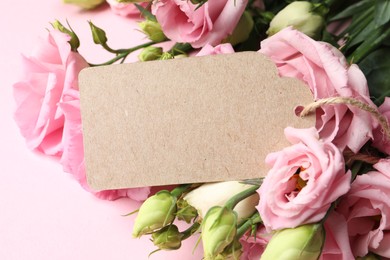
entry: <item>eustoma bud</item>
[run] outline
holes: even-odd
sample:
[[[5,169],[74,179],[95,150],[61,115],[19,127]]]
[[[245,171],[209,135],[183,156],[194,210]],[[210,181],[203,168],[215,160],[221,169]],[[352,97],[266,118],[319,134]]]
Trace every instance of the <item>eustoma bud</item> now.
[[[223,42],[228,42],[234,45],[241,43],[245,41],[249,38],[251,32],[254,26],[254,22],[251,14],[247,11],[245,11],[241,17],[237,25],[232,34],[227,37]]]
[[[270,241],[261,257],[261,260],[288,259],[313,260],[317,260],[321,253],[325,237],[325,233],[322,224],[307,224],[295,228],[283,229],[276,232]]]
[[[106,1],[104,0],[63,0],[65,4],[66,3],[73,4],[80,6],[81,8],[88,9],[92,9],[96,7]]]
[[[246,190],[252,186],[235,181],[229,181],[227,182],[222,182],[205,184],[193,190],[184,196],[184,200],[188,202],[188,204],[196,208],[200,217],[203,218],[209,209],[214,206],[223,206],[230,198],[239,193]],[[255,208],[259,201],[259,197],[258,193],[254,193],[254,194],[243,200],[238,203],[234,208],[234,210],[237,214],[238,218],[238,222],[250,217],[256,210]]]
[[[280,11],[272,20],[269,28],[267,32],[268,36],[272,36],[281,30],[287,27],[292,26],[294,29],[298,30],[312,38],[318,39],[321,32],[325,24],[325,21],[322,14],[318,13],[319,11],[326,12],[325,8],[316,7],[315,5],[309,2],[305,1],[295,1],[290,4]]]
[[[149,61],[156,60],[160,59],[163,53],[163,49],[160,47],[149,46],[149,47],[144,48],[138,56],[139,60],[142,61]]]
[[[155,246],[162,250],[175,250],[180,248],[181,246],[181,241],[183,236],[179,231],[177,226],[173,225],[169,225],[156,232],[152,234],[152,240]]]
[[[153,232],[166,226],[172,222],[175,218],[176,206],[176,199],[170,192],[166,191],[160,191],[146,200],[142,205],[139,210],[137,217],[134,224],[133,231],[133,236],[138,237]]]
[[[224,251],[224,249],[232,243],[236,235],[237,215],[234,211],[224,207],[215,206],[208,211],[202,223],[202,239],[203,243],[204,253],[205,260],[213,260]]]
[[[177,203],[178,210],[177,211],[176,215],[179,220],[183,220],[187,223],[190,223],[194,218],[198,216],[197,210],[193,207],[187,203],[187,201],[180,199]]]
[[[144,21],[139,23],[139,25],[141,29],[149,39],[156,43],[165,41],[167,39],[163,32],[159,23],[155,21],[147,20]]]

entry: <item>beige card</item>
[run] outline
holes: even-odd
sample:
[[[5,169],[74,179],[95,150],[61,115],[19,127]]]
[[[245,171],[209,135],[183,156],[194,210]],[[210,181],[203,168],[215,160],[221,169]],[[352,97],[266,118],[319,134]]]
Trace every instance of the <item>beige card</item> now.
[[[288,126],[303,128],[314,126],[314,118],[301,119],[295,115],[294,108],[299,105],[305,105],[313,101],[310,91],[303,83],[295,79],[278,77],[275,65],[261,54],[253,52],[231,54],[106,66],[83,70],[80,76],[81,108],[83,124],[86,167],[88,182],[95,190],[186,183],[192,183],[247,179],[264,176],[268,170],[264,160],[268,153],[279,150],[289,145],[284,136],[284,128]]]

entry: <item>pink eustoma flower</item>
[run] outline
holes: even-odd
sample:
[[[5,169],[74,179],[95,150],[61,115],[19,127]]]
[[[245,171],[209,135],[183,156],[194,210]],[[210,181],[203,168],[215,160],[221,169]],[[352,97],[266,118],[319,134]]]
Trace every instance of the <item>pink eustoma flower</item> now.
[[[355,257],[364,257],[368,252],[372,252],[378,255],[386,258],[390,258],[390,171],[390,159],[383,159],[374,165],[375,170],[362,175],[357,176],[355,180],[352,184],[351,189],[341,201],[337,209],[346,219],[352,251]]]
[[[259,227],[255,235],[251,235],[250,232],[249,232],[242,237],[241,236],[240,242],[242,245],[242,250],[243,252],[240,259],[247,260],[256,260],[260,259],[261,256],[272,237],[272,234],[266,232],[266,230],[264,226],[260,226],[262,227]]]
[[[233,32],[244,11],[248,1],[246,0],[210,0],[197,9],[197,5],[192,4],[190,1],[174,0],[159,0],[153,2],[152,9],[152,13],[156,16],[157,20],[161,25],[164,33],[168,38],[176,42],[185,42],[190,43],[195,49],[209,44],[214,46],[221,43],[225,38]]]
[[[87,62],[78,53],[72,52],[69,43],[69,36],[58,31],[53,31],[48,34],[46,39],[42,40],[38,47],[29,58],[23,56],[22,61],[23,75],[21,80],[14,84],[14,95],[16,102],[15,120],[30,149],[35,149],[47,155],[52,155],[61,156],[63,148],[62,141],[62,137],[64,121],[64,115],[57,105],[63,99],[63,92],[69,89],[78,89],[78,73],[84,68],[88,66]]]
[[[278,152],[272,153],[267,156],[266,161],[271,167],[262,185],[259,190],[260,200],[257,208],[268,231],[286,228],[293,228],[305,224],[318,222],[324,217],[332,202],[350,190],[351,172],[345,172],[345,164],[344,159],[340,151],[336,146],[329,142],[325,142],[319,139],[318,133],[315,128],[305,129],[296,129],[289,127],[285,129],[285,134],[292,146],[285,148]]]
[[[373,143],[372,145],[381,151],[387,154],[388,155],[390,155],[390,139],[384,135],[384,131],[383,131],[382,127],[378,127],[378,128],[374,130],[374,138]],[[379,111],[387,120],[389,124],[390,122],[390,97],[386,97],[384,103],[379,107]]]
[[[280,75],[284,77],[293,77],[301,80],[308,85],[313,94],[315,100],[337,96],[354,98],[371,106],[376,107],[370,99],[368,89],[367,82],[363,74],[356,64],[349,66],[341,52],[334,47],[327,43],[314,40],[302,33],[289,27],[261,42],[261,47],[260,52],[269,57],[276,65]],[[348,105],[326,105],[317,111],[317,118],[316,127],[319,131],[320,137],[334,143],[343,151],[348,146],[353,152],[357,153],[368,140],[373,138],[372,129],[377,127],[377,121],[368,113],[358,108]]]
[[[320,258],[320,260],[332,260],[336,259],[341,260],[350,260],[355,259],[352,253],[349,239],[348,235],[347,224],[345,218],[340,214],[334,211],[332,211],[327,218],[324,224],[326,234],[326,238]]]

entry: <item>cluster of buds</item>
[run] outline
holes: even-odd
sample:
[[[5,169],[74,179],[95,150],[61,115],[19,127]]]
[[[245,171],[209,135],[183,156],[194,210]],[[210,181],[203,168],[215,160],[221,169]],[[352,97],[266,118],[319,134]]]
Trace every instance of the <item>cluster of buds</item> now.
[[[186,185],[180,186],[170,192],[165,190],[157,193],[146,200],[140,208],[133,229],[133,236],[151,235],[151,240],[159,250],[175,250],[181,247],[182,241],[200,231],[204,252],[204,260],[240,259],[243,247],[240,242],[240,238],[249,231],[256,232],[257,226],[261,223],[261,219],[255,207],[259,200],[257,193],[258,185],[235,182],[223,182],[202,185],[197,187]],[[316,259],[320,256],[325,237],[324,229],[322,224],[308,224],[299,227],[275,231],[264,252],[260,258],[264,260],[273,259],[302,259],[306,260]],[[175,219],[184,221],[191,226],[182,232],[174,223]],[[226,194],[227,189],[233,196],[229,198]]]
[[[255,207],[259,199],[257,192],[258,186],[250,184],[245,184],[237,182],[223,182],[221,183],[205,184],[195,188],[192,186],[186,185],[180,186],[170,192],[165,190],[157,193],[146,200],[140,208],[133,229],[133,236],[138,237],[145,235],[151,235],[151,239],[158,250],[174,250],[180,248],[183,240],[200,231],[203,244],[205,259],[239,259],[242,252],[242,247],[239,241],[240,237],[253,225],[258,223],[251,220],[251,225],[247,225],[248,220],[254,215],[258,215]],[[177,226],[173,223],[175,219],[184,221],[192,226],[181,232]],[[232,191],[230,199],[226,193],[226,190]],[[247,227],[243,232],[239,230],[245,224]],[[212,189],[214,196],[209,196]],[[207,204],[203,203],[207,200]]]

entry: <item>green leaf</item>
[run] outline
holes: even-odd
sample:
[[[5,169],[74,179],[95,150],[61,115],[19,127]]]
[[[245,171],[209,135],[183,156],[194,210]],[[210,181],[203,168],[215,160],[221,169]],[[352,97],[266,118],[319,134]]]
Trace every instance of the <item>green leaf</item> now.
[[[150,12],[142,6],[138,4],[134,3],[134,4],[140,12],[143,17],[151,21],[157,22],[157,20],[155,16]]]
[[[373,6],[374,1],[370,0],[362,0],[364,1],[356,2],[358,3],[352,5],[347,8],[330,19],[330,21],[333,21],[342,19],[350,17],[362,12]]]
[[[369,23],[364,27],[363,26],[362,30],[354,35],[351,35],[350,40],[348,43],[348,48],[353,46],[362,42],[374,31],[374,27],[375,25],[373,19],[371,19]]]
[[[370,54],[358,64],[361,69],[367,78],[370,94],[374,102],[379,105],[383,102],[385,97],[390,95],[390,79],[389,75],[390,69],[390,47],[384,47],[375,51]]]
[[[374,13],[374,6],[371,6],[371,7],[367,9],[361,13],[353,16],[351,24],[340,34],[343,35],[347,34],[351,36],[355,35],[361,32],[374,18],[373,19]]]
[[[389,39],[390,35],[390,27],[385,26],[381,26],[373,31],[372,32],[365,40],[348,58],[348,60],[354,62],[354,63],[358,63],[372,52],[382,45],[382,43]]]
[[[390,21],[390,0],[376,0],[375,11],[375,23],[376,27],[378,27],[383,25]]]

